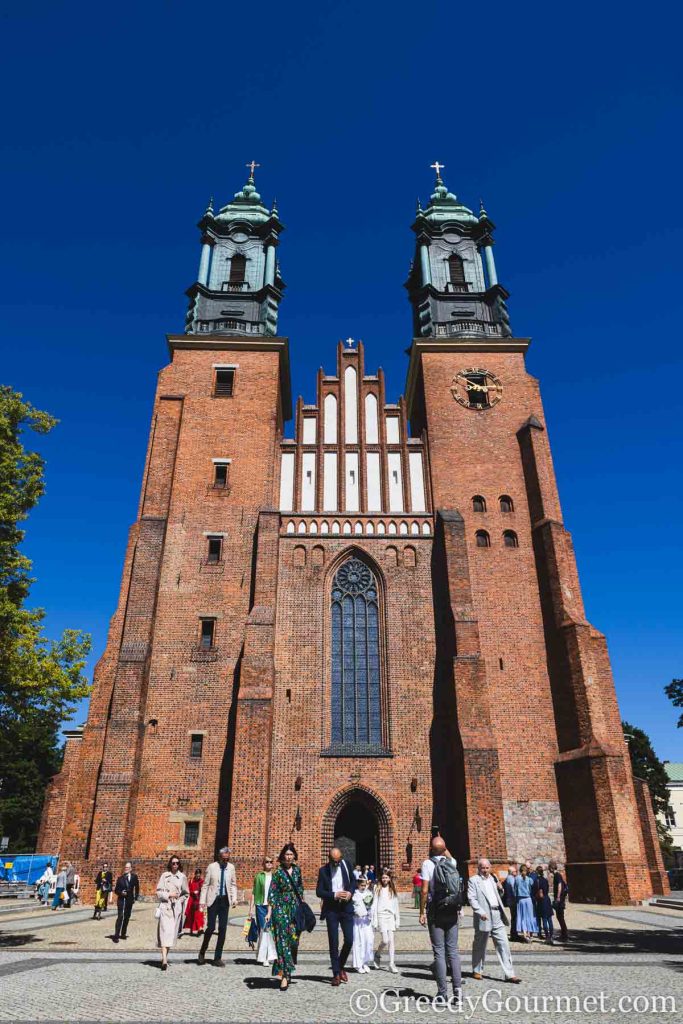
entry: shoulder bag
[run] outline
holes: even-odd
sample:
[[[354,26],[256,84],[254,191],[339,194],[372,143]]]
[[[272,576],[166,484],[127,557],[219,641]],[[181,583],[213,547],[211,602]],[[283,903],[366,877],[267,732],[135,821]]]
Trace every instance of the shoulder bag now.
[[[298,901],[298,905],[295,912],[295,922],[297,930],[300,934],[304,931],[312,932],[316,924],[316,918],[314,913],[298,892],[292,878],[284,868],[283,872]]]

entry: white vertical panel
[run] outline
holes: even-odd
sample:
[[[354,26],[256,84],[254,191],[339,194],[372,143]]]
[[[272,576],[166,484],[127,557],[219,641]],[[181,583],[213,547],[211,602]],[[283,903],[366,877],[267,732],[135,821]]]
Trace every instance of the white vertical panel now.
[[[367,464],[367,510],[371,512],[381,511],[380,456],[379,452],[369,452],[366,454]]]
[[[335,511],[338,509],[337,474],[337,452],[325,452],[323,469],[324,473],[323,484],[323,508],[327,511]]]
[[[403,511],[403,496],[402,481],[401,456],[399,452],[389,452],[388,457],[389,489],[389,511]]]
[[[301,511],[311,511],[315,509],[315,476],[316,456],[315,452],[303,453],[302,464],[301,497]]]
[[[316,421],[315,417],[309,417],[303,417],[303,444],[315,444],[316,440]]]
[[[358,453],[351,453],[347,452],[345,458],[345,510],[350,511],[359,511],[359,462]]]
[[[387,443],[399,443],[400,439],[399,432],[399,421],[398,416],[387,416],[386,423]]]
[[[366,394],[365,403],[366,444],[374,444],[378,443],[378,405],[376,396],[372,393]]]
[[[422,452],[409,452],[409,459],[411,506],[413,512],[420,512],[426,510]]]
[[[279,508],[283,511],[289,511],[293,510],[294,489],[294,453],[283,453],[281,459],[280,500]]]
[[[325,398],[324,403],[324,443],[329,444],[333,444],[337,443],[337,401],[336,396],[332,394],[328,394]]]
[[[351,366],[347,366],[344,375],[345,424],[345,439],[346,443],[354,444],[358,442],[358,407],[357,384],[357,374],[355,368]]]

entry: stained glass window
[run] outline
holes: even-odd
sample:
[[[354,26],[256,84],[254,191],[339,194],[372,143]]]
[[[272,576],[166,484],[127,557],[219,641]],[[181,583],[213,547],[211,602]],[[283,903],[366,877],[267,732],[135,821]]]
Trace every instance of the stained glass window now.
[[[333,580],[331,599],[331,626],[332,632],[331,653],[332,669],[331,678],[332,744],[378,747],[382,743],[381,726],[379,616],[377,581],[368,566],[357,558],[353,557],[342,564]]]

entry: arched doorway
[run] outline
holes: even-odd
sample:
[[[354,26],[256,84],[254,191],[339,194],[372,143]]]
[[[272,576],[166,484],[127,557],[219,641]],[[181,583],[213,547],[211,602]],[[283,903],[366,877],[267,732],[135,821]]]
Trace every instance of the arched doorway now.
[[[392,866],[393,858],[392,833],[389,810],[385,802],[371,790],[362,786],[352,786],[335,795],[322,820],[322,856],[325,861],[329,850],[333,845],[339,845],[346,858],[355,863]]]
[[[348,803],[337,816],[334,831],[334,842],[342,851],[344,857],[354,864],[373,864],[377,866],[380,862],[379,841],[379,824],[377,817],[364,801],[356,799]]]

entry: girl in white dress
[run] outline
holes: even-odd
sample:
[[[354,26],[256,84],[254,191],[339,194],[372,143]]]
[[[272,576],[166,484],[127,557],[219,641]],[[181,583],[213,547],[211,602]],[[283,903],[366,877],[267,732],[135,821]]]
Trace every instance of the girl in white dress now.
[[[375,965],[380,966],[382,952],[387,948],[389,953],[389,970],[393,973],[399,973],[394,961],[394,933],[400,926],[400,916],[398,898],[396,888],[390,872],[386,867],[381,873],[379,883],[375,889],[372,916],[373,927],[381,932],[382,938],[374,957]]]
[[[367,878],[362,874],[358,880],[356,891],[353,895],[353,908],[354,912],[353,931],[352,961],[354,969],[360,973],[369,973],[369,965],[373,960],[374,933],[372,923],[372,908],[374,901],[373,894],[369,887]]]

